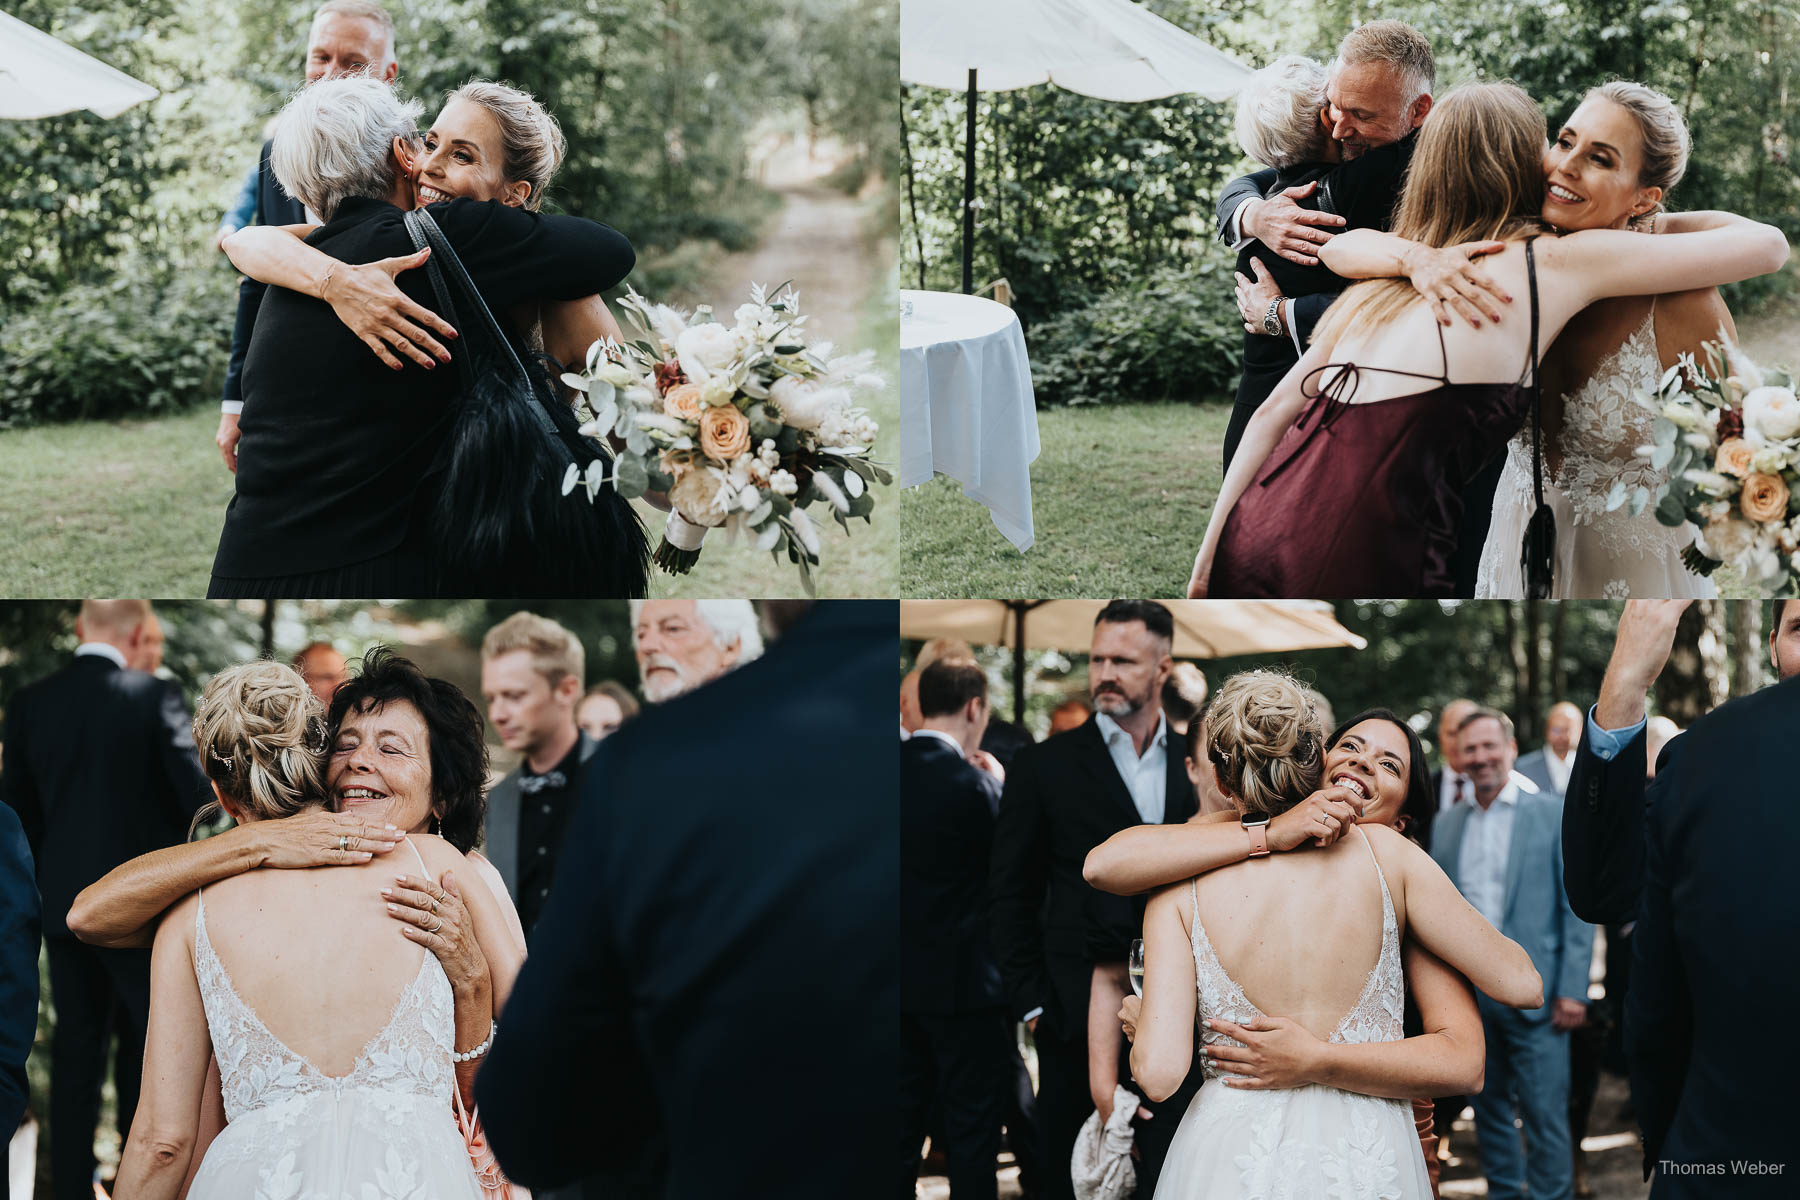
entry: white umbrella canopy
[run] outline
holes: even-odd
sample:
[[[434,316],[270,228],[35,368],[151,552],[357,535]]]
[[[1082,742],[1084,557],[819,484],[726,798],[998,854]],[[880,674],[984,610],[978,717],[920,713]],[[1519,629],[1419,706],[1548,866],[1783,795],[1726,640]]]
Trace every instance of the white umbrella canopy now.
[[[1366,640],[1338,623],[1329,605],[1318,601],[1256,600],[1174,600],[1161,602],[1172,612],[1175,629],[1173,655],[1178,658],[1216,658],[1247,654],[1337,647],[1366,648]],[[1016,618],[1022,617],[1024,632],[1023,648],[1086,652],[1090,645],[1095,619],[1107,600],[1073,599],[1042,601],[972,599],[968,600],[901,600],[900,636],[911,638],[951,637],[977,644],[1018,648]]]
[[[1131,0],[903,0],[901,15],[901,76],[903,81],[954,90],[967,88],[969,71],[976,71],[978,91],[1005,91],[1046,83],[1106,100],[1136,102],[1187,93],[1218,101],[1234,96],[1251,69]]]
[[[967,92],[963,207],[962,290],[973,291],[974,192],[976,92],[1016,89],[1045,83],[1110,101],[1138,102],[1187,93],[1218,101],[1234,96],[1252,71],[1223,53],[1131,0],[903,0],[901,7],[901,81]]]
[[[0,119],[38,119],[86,108],[104,118],[113,118],[134,105],[159,95],[157,89],[141,82],[7,14],[0,11]]]

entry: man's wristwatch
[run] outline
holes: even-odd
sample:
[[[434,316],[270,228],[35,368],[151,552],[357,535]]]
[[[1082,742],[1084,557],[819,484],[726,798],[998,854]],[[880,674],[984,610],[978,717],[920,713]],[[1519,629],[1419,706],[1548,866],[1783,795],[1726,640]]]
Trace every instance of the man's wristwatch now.
[[[1267,829],[1271,818],[1265,814],[1254,817],[1245,815],[1240,818],[1241,824],[1250,837],[1251,845],[1250,858],[1265,857],[1270,854],[1267,839]]]
[[[1285,297],[1279,297],[1271,301],[1265,314],[1263,322],[1264,332],[1271,336],[1278,337],[1283,336],[1284,330],[1280,315],[1280,307]]]

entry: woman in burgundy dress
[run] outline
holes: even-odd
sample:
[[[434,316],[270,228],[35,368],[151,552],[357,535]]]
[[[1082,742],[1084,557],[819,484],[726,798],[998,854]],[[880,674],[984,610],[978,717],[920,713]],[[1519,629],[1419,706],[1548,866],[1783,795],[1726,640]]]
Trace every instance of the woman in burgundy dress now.
[[[1648,253],[1649,235],[1613,229],[1584,230],[1555,239],[1534,240],[1545,187],[1541,160],[1547,140],[1544,114],[1524,92],[1510,83],[1478,83],[1455,88],[1434,108],[1423,127],[1391,235],[1365,229],[1340,234],[1319,249],[1327,267],[1389,254],[1396,275],[1408,250],[1398,239],[1491,252],[1482,267],[1508,294],[1529,297],[1530,321],[1445,328],[1405,279],[1376,279],[1350,288],[1321,321],[1311,346],[1251,421],[1219,495],[1188,587],[1190,597],[1449,596],[1454,588],[1449,566],[1461,518],[1461,491],[1529,417],[1536,359],[1573,315],[1597,299],[1714,286],[1778,270],[1789,251],[1780,230],[1746,220],[1702,232],[1660,235]]]

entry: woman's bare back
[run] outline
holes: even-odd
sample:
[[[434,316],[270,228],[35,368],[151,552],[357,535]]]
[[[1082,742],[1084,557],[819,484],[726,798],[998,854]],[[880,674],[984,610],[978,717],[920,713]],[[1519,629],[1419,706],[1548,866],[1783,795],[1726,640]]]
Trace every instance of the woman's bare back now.
[[[1261,1013],[1291,1018],[1322,1039],[1328,1038],[1356,1005],[1381,955],[1383,931],[1382,885],[1367,840],[1355,830],[1329,847],[1248,860],[1201,875],[1196,885],[1200,921],[1223,969]],[[1398,920],[1400,898],[1394,898]]]
[[[295,870],[258,869],[207,887],[202,894],[207,936],[239,997],[285,1046],[328,1077],[349,1075],[363,1049],[388,1023],[399,1000],[425,966],[426,951],[403,936],[400,925],[387,915],[381,888],[390,886],[398,872],[420,873],[413,848],[405,846],[363,865]],[[424,862],[437,875],[440,847],[425,847]]]

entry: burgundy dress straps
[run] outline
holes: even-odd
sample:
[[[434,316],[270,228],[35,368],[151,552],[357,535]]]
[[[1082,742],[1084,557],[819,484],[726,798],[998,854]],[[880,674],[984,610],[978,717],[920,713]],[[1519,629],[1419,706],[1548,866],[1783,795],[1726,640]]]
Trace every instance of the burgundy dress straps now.
[[[1451,383],[1446,353],[1444,375],[1434,376],[1349,362],[1325,364],[1302,381],[1309,405],[1281,438],[1229,515],[1213,563],[1207,592],[1214,597],[1449,597],[1455,591],[1451,563],[1461,525],[1463,488],[1498,454],[1529,413],[1531,396],[1525,384],[1530,365],[1515,383]],[[1376,371],[1434,381],[1429,389],[1359,406],[1349,402],[1362,371]],[[1534,287],[1531,318],[1537,322]]]

